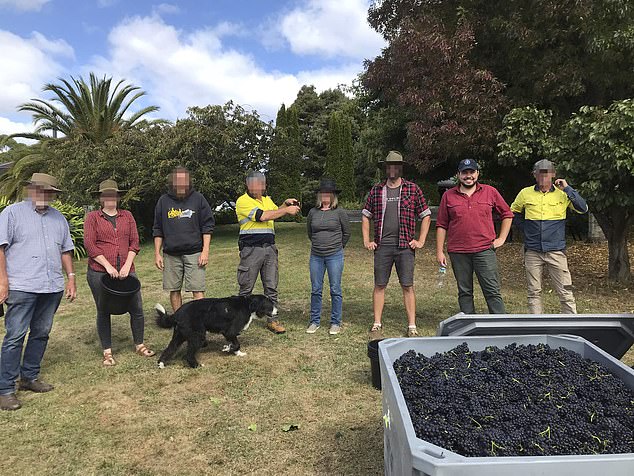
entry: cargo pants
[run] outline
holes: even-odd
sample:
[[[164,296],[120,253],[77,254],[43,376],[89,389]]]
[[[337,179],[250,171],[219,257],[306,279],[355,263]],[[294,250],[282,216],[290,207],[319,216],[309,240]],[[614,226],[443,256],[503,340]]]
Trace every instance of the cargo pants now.
[[[273,301],[273,305],[277,306],[278,296],[277,290],[278,282],[278,248],[274,245],[266,244],[262,246],[245,246],[240,252],[240,261],[237,271],[237,280],[240,288],[239,295],[244,296],[251,294],[255,285],[258,275],[260,275],[263,287],[264,295]],[[268,320],[272,321],[277,318],[274,316]]]

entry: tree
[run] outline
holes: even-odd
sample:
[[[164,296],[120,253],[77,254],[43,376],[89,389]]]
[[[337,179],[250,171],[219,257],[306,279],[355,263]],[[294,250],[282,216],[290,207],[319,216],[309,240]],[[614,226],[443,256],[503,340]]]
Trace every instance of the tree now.
[[[533,105],[552,109],[555,115],[565,119],[583,105],[608,105],[613,101],[634,96],[631,62],[634,52],[634,39],[630,33],[634,20],[634,9],[630,0],[577,0],[573,1],[539,0],[528,2],[501,0],[382,0],[373,2],[369,10],[368,19],[371,25],[389,41],[399,35],[403,25],[421,20],[433,27],[437,21],[451,32],[466,22],[472,29],[475,41],[467,60],[476,69],[489,71],[506,87],[504,93],[514,106]]]
[[[533,105],[552,110],[557,123],[565,122],[573,111],[584,105],[608,106],[612,101],[634,96],[634,71],[630,65],[634,53],[634,38],[631,33],[634,22],[634,10],[629,0],[578,0],[574,1],[540,0],[525,2],[502,0],[382,0],[373,2],[368,17],[370,23],[390,44],[380,57],[367,63],[363,81],[379,107],[398,107],[407,119],[407,147],[421,170],[429,169],[452,157],[472,155],[479,159],[492,159],[495,142],[495,130],[510,107]]]
[[[366,63],[366,70],[362,78],[363,84],[373,96],[379,107],[394,105],[400,110],[406,125],[406,147],[410,160],[422,174],[451,159],[455,160],[464,155],[480,157],[492,154],[499,113],[505,109],[501,83],[488,71],[479,69],[471,65],[468,58],[475,45],[475,40],[470,24],[462,22],[452,31],[445,27],[437,20],[422,18],[417,20],[403,21],[398,32],[390,39],[390,43],[380,56]]]
[[[8,198],[12,201],[16,201],[21,199],[23,195],[23,189],[26,184],[34,172],[40,172],[47,167],[46,156],[46,142],[42,142],[31,145],[22,144],[10,137],[5,135],[0,137],[0,164],[7,164],[5,172],[0,177],[0,196]]]
[[[608,275],[609,279],[626,282],[632,278],[627,244],[629,231],[634,217],[634,110],[634,100],[615,101],[608,109],[594,106],[584,106],[567,122],[560,126],[554,125],[552,112],[529,107],[512,110],[504,120],[504,127],[500,134],[500,160],[507,163],[529,167],[529,163],[538,158],[548,158],[557,164],[559,172],[566,176],[586,199],[608,241],[609,256]]]
[[[350,119],[340,112],[337,111],[332,113],[329,123],[327,159],[325,168],[326,176],[335,180],[338,186],[342,191],[341,198],[344,200],[354,200],[355,196],[354,162],[351,123]]]
[[[45,132],[51,132],[54,139],[60,133],[69,138],[78,136],[95,143],[101,143],[119,131],[148,124],[143,117],[152,112],[158,111],[158,106],[147,106],[125,117],[133,103],[146,94],[138,87],[124,84],[124,80],[120,80],[112,89],[112,78],[98,78],[91,72],[88,83],[82,78],[76,79],[72,77],[70,81],[60,78],[61,84],[45,84],[43,91],[53,93],[54,97],[50,100],[36,99],[21,105],[17,110],[31,112],[36,126],[34,133],[15,134],[18,136],[40,140],[50,138]]]
[[[356,147],[365,122],[365,115],[360,106],[358,100],[342,88],[330,89],[317,93],[315,87],[304,85],[300,89],[295,100],[292,105],[297,111],[302,152],[302,162],[301,177],[302,195],[308,196],[313,194],[318,185],[320,178],[324,176],[327,156],[329,121],[333,112],[339,111],[346,115],[350,120],[353,145],[353,160],[355,165],[359,162],[360,152]]]
[[[268,179],[269,193],[276,203],[291,197],[302,200],[301,174],[303,158],[297,110],[292,107],[286,108],[284,103],[278,111],[268,167]]]

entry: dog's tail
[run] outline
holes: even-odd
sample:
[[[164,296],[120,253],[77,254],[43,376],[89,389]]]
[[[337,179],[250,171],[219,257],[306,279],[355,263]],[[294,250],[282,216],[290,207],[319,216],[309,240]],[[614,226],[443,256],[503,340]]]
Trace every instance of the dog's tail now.
[[[158,303],[154,306],[157,312],[156,323],[159,327],[164,328],[172,328],[176,325],[172,314],[168,314],[164,307]]]

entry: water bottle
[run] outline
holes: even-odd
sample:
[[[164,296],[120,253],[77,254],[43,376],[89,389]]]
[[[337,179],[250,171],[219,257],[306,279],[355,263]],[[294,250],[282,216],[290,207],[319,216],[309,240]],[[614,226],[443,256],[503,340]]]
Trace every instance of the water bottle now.
[[[445,285],[446,271],[446,267],[444,266],[440,266],[438,270],[437,287],[438,289],[443,288]]]

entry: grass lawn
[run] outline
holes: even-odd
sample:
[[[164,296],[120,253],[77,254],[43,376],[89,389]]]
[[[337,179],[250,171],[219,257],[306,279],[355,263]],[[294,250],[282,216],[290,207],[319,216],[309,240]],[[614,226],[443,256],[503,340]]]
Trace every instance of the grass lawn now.
[[[372,254],[362,248],[359,225],[355,225],[346,254],[344,277],[344,330],[337,338],[327,335],[328,317],[322,320],[323,327],[314,335],[307,335],[310,292],[308,269],[309,246],[304,224],[279,224],[277,239],[280,252],[280,316],[289,332],[276,337],[256,321],[240,340],[247,357],[228,356],[220,351],[225,339],[210,334],[211,344],[198,355],[204,367],[194,370],[185,367],[180,354],[164,371],[157,368],[156,358],[146,359],[135,355],[127,316],[113,316],[113,347],[118,366],[103,369],[95,325],[95,309],[85,278],[85,262],[78,263],[78,300],[60,306],[43,364],[42,378],[57,387],[49,394],[18,393],[24,407],[16,412],[0,412],[0,437],[3,461],[0,473],[35,474],[273,474],[383,474],[381,394],[370,386],[370,366],[366,355],[367,333],[371,322]],[[568,252],[579,312],[613,313],[634,311],[631,289],[606,283],[607,246],[572,243]],[[458,312],[455,282],[450,275],[444,288],[436,289],[435,245],[432,239],[417,256],[416,281],[418,327],[423,334],[434,335],[438,322]],[[220,227],[214,236],[208,272],[208,296],[220,297],[236,293],[237,227]],[[141,277],[146,315],[146,343],[158,352],[166,346],[172,332],[157,328],[153,322],[155,301],[168,305],[168,295],[161,290],[161,274],[154,268],[152,248],[145,246],[137,260],[137,273]],[[509,313],[526,313],[525,284],[520,256],[521,244],[511,243],[499,250],[504,295]],[[384,324],[386,336],[402,336],[407,326],[396,276],[387,291]],[[545,292],[545,312],[559,312],[556,294]],[[479,290],[476,305],[481,313],[486,308]],[[634,350],[623,358],[628,365],[634,364]],[[282,431],[289,423],[300,426],[297,431]],[[325,298],[324,315],[329,316],[329,298]]]

